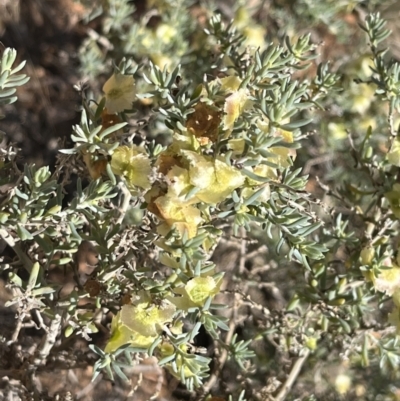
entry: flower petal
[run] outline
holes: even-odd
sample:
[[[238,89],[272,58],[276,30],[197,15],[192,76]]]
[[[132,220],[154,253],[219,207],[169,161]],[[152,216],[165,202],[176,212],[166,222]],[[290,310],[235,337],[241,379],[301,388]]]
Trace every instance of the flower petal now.
[[[103,85],[103,92],[105,93],[106,101],[105,106],[107,110],[110,114],[121,112],[127,109],[131,109],[133,103],[135,99],[134,80],[133,76],[120,74],[117,73],[112,75],[107,82]]]
[[[134,145],[130,147],[126,146],[120,146],[114,151],[111,162],[111,167],[115,175],[116,174],[122,176],[126,179],[129,185],[136,186],[145,189],[150,189],[151,186],[150,181],[150,175],[152,171],[150,159],[148,157],[144,149],[139,146]]]
[[[225,115],[223,121],[224,130],[229,130],[233,129],[234,124],[237,119],[244,109],[244,107],[248,98],[247,89],[240,89],[232,94],[226,98],[224,109]]]

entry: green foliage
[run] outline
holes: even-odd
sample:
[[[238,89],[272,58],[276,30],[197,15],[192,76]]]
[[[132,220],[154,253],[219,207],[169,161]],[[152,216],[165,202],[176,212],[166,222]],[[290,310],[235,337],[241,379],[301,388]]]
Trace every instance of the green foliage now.
[[[4,105],[13,103],[17,100],[17,96],[15,96],[16,88],[20,86],[25,84],[30,79],[24,74],[16,74],[24,68],[25,62],[20,63],[19,65],[13,68],[13,65],[16,59],[17,54],[14,49],[6,48],[3,52],[1,56],[0,67],[0,105]]]

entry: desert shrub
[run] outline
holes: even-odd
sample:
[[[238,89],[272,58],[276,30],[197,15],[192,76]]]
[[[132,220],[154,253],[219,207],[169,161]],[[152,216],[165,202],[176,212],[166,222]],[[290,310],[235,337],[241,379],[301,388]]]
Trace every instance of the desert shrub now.
[[[368,14],[362,27],[370,48],[361,45],[355,57],[342,63],[341,71],[333,71],[329,63],[317,61],[320,48],[306,34],[281,37],[279,28],[275,37],[253,18],[251,10],[240,2],[232,12],[232,22],[223,18],[214,5],[177,0],[150,2],[148,11],[133,19],[134,6],[123,0],[103,2],[102,8],[93,8],[87,20],[102,14],[100,28],[84,42],[80,50],[81,70],[88,83],[75,86],[82,98],[80,123],[72,127],[71,139],[61,146],[56,166],[26,165],[19,159],[17,146],[10,141],[1,148],[1,189],[0,232],[4,253],[2,271],[13,294],[6,307],[13,307],[17,317],[14,328],[1,339],[2,356],[15,352],[25,322],[33,319],[44,332],[32,355],[22,357],[21,374],[5,363],[3,373],[16,377],[36,400],[42,397],[34,380],[39,371],[93,365],[95,379],[100,373],[112,380],[129,380],[129,369],[150,355],[186,387],[192,400],[212,394],[237,399],[314,399],[333,386],[338,396],[390,399],[399,376],[400,270],[398,246],[400,207],[399,64],[388,57],[382,43],[390,35],[380,14]],[[2,105],[16,102],[16,87],[25,84],[24,63],[15,65],[16,51],[6,47],[1,57],[0,100]],[[334,365],[337,373],[320,388],[313,388],[312,377],[304,372],[296,390],[291,389],[304,364],[313,373]],[[317,12],[305,1],[298,1],[292,12],[315,23]],[[350,5],[346,2],[334,2],[321,20],[327,24]],[[234,248],[234,262],[222,267],[228,244]],[[83,341],[84,351],[75,347]]]

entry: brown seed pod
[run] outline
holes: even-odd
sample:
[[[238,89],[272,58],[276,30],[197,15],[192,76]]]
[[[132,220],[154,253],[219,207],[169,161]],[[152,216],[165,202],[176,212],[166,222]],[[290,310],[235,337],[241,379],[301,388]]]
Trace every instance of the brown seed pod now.
[[[120,301],[121,305],[128,305],[132,303],[131,298],[131,294],[129,293],[125,293],[127,294],[124,294]]]
[[[75,261],[78,275],[80,284],[84,285],[89,277],[93,273],[97,266],[98,262],[98,253],[93,243],[89,241],[82,241],[78,248],[78,250],[75,256]]]
[[[101,284],[95,279],[90,279],[88,280],[87,280],[84,286],[84,289],[89,293],[90,297],[95,297],[100,294],[101,288]]]

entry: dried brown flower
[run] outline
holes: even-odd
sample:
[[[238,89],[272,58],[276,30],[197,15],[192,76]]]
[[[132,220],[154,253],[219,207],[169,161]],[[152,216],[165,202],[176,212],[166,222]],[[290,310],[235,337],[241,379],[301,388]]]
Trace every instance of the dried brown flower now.
[[[204,145],[210,142],[214,142],[217,140],[219,128],[221,121],[222,117],[222,113],[214,107],[213,107],[202,102],[196,104],[194,113],[190,114],[186,124],[186,128],[199,140],[200,144]]]

